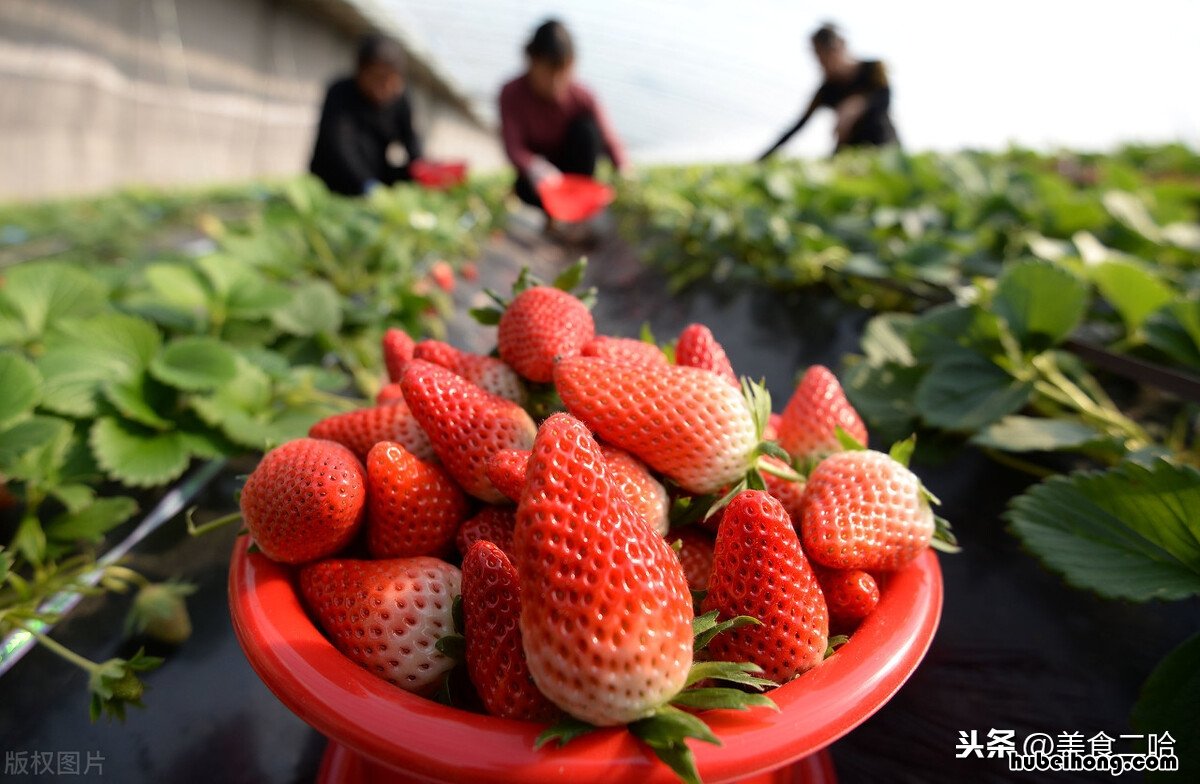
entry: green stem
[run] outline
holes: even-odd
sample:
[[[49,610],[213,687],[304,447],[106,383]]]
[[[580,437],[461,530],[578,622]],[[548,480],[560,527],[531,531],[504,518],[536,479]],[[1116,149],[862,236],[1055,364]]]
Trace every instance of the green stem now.
[[[194,520],[194,513],[197,507],[190,507],[185,514],[187,532],[194,537],[198,537],[242,519],[242,515],[240,511],[231,513],[202,524],[197,525]]]
[[[1054,397],[1075,409],[1082,415],[1110,428],[1117,434],[1125,437],[1128,442],[1125,446],[1132,451],[1151,443],[1150,437],[1137,423],[1124,416],[1114,406],[1110,407],[1100,404],[1087,394],[1062,373],[1050,355],[1044,354],[1033,358],[1033,365],[1043,377],[1045,386],[1035,382],[1035,387],[1039,391]],[[1058,394],[1053,394],[1050,390],[1054,390]]]
[[[800,482],[804,481],[804,477],[791,468],[766,461],[764,455],[759,458],[756,464],[756,468],[762,472],[768,474],[793,482]]]
[[[90,674],[94,673],[98,668],[97,664],[67,648],[40,631],[19,621],[14,624],[31,634],[39,643],[52,652]]]

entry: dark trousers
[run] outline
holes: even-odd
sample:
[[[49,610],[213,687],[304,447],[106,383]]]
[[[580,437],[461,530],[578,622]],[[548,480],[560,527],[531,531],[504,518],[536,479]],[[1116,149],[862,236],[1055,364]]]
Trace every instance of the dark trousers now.
[[[597,162],[604,148],[602,138],[594,118],[589,113],[578,117],[569,125],[562,145],[558,152],[544,157],[562,172],[593,176]],[[522,201],[535,207],[542,208],[541,200],[533,184],[524,174],[520,172],[515,183],[515,192]]]

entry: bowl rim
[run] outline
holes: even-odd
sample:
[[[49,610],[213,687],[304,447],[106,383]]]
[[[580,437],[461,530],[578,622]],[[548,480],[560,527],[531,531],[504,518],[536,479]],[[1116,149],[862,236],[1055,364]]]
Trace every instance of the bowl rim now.
[[[339,652],[310,619],[295,588],[292,568],[247,551],[250,537],[241,537],[234,548],[229,576],[231,618],[237,638],[253,669],[283,704],[324,735],[381,764],[424,780],[520,783],[570,780],[571,784],[622,782],[676,782],[674,774],[622,728],[602,729],[579,738],[563,749],[533,749],[534,740],[544,725],[471,713],[405,692],[370,673]],[[799,678],[770,692],[781,711],[757,708],[748,712],[712,711],[704,716],[724,745],[692,744],[701,778],[709,784],[736,780],[781,767],[820,750],[852,730],[885,704],[911,676],[929,648],[939,622],[943,598],[941,574],[936,554],[930,549],[906,567],[881,580],[881,602],[837,654]]]

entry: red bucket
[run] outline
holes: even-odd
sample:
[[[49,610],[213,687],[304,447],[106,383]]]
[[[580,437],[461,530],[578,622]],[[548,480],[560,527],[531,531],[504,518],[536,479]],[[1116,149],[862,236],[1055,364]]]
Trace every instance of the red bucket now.
[[[616,784],[677,784],[674,774],[623,728],[596,730],[562,748],[534,749],[533,744],[543,725],[464,712],[403,691],[367,671],[337,651],[310,619],[297,592],[292,570],[259,554],[247,554],[248,537],[241,537],[232,556],[229,585],[232,623],[249,662],[273,693],[292,711],[331,740],[318,781],[330,784],[433,782]],[[942,581],[936,555],[931,551],[881,581],[881,603],[831,659],[771,693],[780,710],[712,711],[705,718],[724,745],[694,744],[698,769],[707,784],[726,782],[827,783],[835,781],[828,757],[820,751],[867,719],[895,694],[920,663],[934,635],[942,607]]]
[[[467,165],[465,161],[433,161],[421,159],[412,162],[409,168],[413,179],[424,187],[436,190],[445,190],[461,184],[465,181],[467,170]]]
[[[550,217],[567,222],[579,222],[588,220],[600,212],[613,200],[615,193],[612,187],[585,175],[567,173],[558,178],[540,183],[538,187],[538,193],[545,210]]]

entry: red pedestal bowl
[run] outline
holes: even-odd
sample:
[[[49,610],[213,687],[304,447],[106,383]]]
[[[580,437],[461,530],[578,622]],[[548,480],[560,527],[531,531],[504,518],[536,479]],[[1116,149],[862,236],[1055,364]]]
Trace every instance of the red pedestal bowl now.
[[[291,569],[247,551],[248,537],[242,537],[233,552],[229,583],[231,614],[235,631],[250,663],[272,692],[294,713],[330,739],[319,782],[469,782],[515,784],[553,782],[576,784],[670,784],[678,779],[623,728],[599,730],[577,739],[565,748],[533,749],[542,725],[470,713],[412,695],[372,675],[337,651],[310,619],[297,592]],[[693,746],[700,774],[707,784],[726,782],[833,782],[835,778],[824,748],[868,718],[891,698],[916,668],[934,636],[942,607],[942,580],[936,556],[931,550],[882,582],[880,604],[839,651],[820,666],[770,693],[781,710],[713,711],[704,716],[724,746],[697,743]]]
[[[615,193],[612,187],[585,175],[566,173],[551,181],[543,181],[538,187],[538,195],[547,214],[555,219],[571,223],[589,220],[600,212],[613,200]]]

